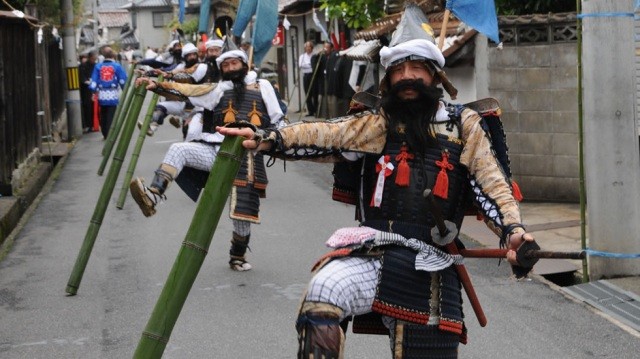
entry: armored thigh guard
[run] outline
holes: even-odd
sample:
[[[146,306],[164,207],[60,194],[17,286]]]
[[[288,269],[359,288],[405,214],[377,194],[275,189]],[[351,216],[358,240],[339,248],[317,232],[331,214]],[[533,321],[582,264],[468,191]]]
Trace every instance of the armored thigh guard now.
[[[312,302],[305,302],[302,306],[296,325],[299,341],[298,359],[342,359],[345,338],[344,333],[340,325],[340,318],[342,313],[342,309],[332,305],[324,303]]]
[[[425,325],[415,324],[397,320],[395,324],[391,342],[393,358],[396,359],[456,359],[458,356],[459,337],[455,334],[439,330],[437,326],[433,325]]]

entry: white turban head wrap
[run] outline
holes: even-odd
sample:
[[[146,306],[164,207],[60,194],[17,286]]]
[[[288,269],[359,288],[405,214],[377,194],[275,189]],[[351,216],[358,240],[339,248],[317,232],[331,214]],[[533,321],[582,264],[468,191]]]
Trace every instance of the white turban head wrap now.
[[[417,57],[432,60],[441,68],[445,66],[445,60],[443,54],[434,43],[426,39],[415,39],[403,42],[391,47],[383,47],[380,51],[380,64],[386,69],[391,65],[406,58],[411,59]]]
[[[197,51],[197,49],[195,45],[191,43],[186,43],[182,48],[182,57],[184,57],[189,54],[198,52]]]
[[[247,56],[244,51],[240,50],[231,50],[225,52],[219,56],[216,60],[216,61],[218,68],[220,68],[221,64],[225,59],[232,58],[237,58],[241,59],[246,65],[248,63],[248,59]]]
[[[222,48],[224,42],[222,41],[224,40],[216,39],[211,39],[213,40],[208,40],[205,44],[205,48],[208,49],[212,47],[218,47]]]

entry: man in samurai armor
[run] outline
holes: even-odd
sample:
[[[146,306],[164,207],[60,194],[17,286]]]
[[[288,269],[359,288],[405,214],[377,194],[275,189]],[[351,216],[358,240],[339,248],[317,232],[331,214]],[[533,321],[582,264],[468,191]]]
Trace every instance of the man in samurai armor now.
[[[181,83],[194,84],[201,84],[206,82],[209,65],[198,61],[197,47],[191,43],[187,43],[182,48],[181,52],[183,61],[170,71],[165,71],[158,69],[151,70],[156,75],[162,75],[165,80]],[[151,122],[147,131],[147,136],[152,136],[157,130],[159,126],[163,124],[165,119],[171,114],[170,123],[177,128],[182,128],[182,117],[186,115],[194,108],[182,101],[172,101],[166,100],[158,103],[153,111]],[[142,128],[142,121],[138,121],[138,127]]]
[[[314,275],[306,289],[296,324],[299,341],[298,358],[342,358],[345,337],[342,326],[354,317],[354,331],[359,318],[389,334],[392,358],[457,358],[459,342],[466,343],[461,284],[455,265],[462,257],[448,253],[432,232],[439,215],[459,229],[468,203],[472,202],[482,214],[486,223],[500,239],[501,246],[508,246],[507,259],[512,266],[517,266],[515,250],[525,241],[533,241],[533,235],[525,232],[511,182],[494,151],[494,145],[482,117],[473,109],[444,102],[438,84],[448,81],[442,70],[445,60],[435,43],[426,17],[415,4],[409,4],[388,47],[383,47],[379,56],[386,73],[381,82],[379,108],[334,119],[326,122],[296,123],[277,130],[253,130],[249,128],[218,128],[222,134],[244,136],[243,146],[278,158],[347,161],[349,165],[335,180],[351,190],[360,227],[339,229],[326,243],[335,250],[322,257],[314,268]],[[430,190],[438,209],[437,214],[431,201],[424,200],[425,190]],[[463,246],[457,237],[451,243]]]
[[[148,82],[147,88],[167,97],[188,101],[194,105],[212,111],[212,115],[204,117],[201,124],[202,132],[191,141],[172,144],[149,186],[145,185],[143,178],[134,178],[130,185],[130,192],[145,216],[152,216],[156,211],[156,206],[160,200],[166,199],[165,192],[169,184],[175,179],[179,186],[195,201],[205,184],[224,137],[214,129],[229,123],[245,122],[263,130],[274,129],[282,126],[283,116],[272,85],[266,80],[258,80],[255,72],[248,70],[248,60],[246,54],[240,50],[231,48],[216,59],[223,81],[216,84],[190,85],[169,82],[157,83],[145,78],[138,78],[139,83]],[[247,152],[232,186],[230,206],[230,217],[233,221],[234,230],[232,235],[229,266],[235,271],[246,271],[252,268],[245,256],[249,243],[251,231],[251,223],[260,223],[259,209],[260,199],[265,197],[268,182],[263,155]]]
[[[170,71],[176,67],[182,60],[182,42],[178,39],[173,39],[167,46],[167,51],[161,54],[154,58],[149,59],[145,59],[135,63],[140,66],[148,66],[155,69],[160,69],[164,71]]]
[[[207,73],[202,83],[216,83],[220,81],[220,72],[216,60],[221,55],[224,42],[220,39],[211,39],[205,42],[205,63],[207,66]],[[182,125],[185,140],[190,141],[196,138],[202,131],[203,116],[209,117],[208,121],[210,121],[213,115],[213,111],[199,107],[195,107],[189,116],[184,121]],[[173,122],[176,117],[172,117],[169,122],[177,127],[178,123]]]

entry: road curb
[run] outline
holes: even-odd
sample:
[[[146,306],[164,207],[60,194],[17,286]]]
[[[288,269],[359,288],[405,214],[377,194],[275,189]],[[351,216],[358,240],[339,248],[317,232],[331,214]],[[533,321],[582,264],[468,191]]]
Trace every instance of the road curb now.
[[[37,174],[28,180],[24,187],[20,190],[19,195],[0,199],[0,262],[10,250],[16,237],[20,232],[37,207],[44,196],[49,193],[55,182],[58,178],[64,166],[69,155],[75,146],[74,141],[65,155],[61,156],[57,163],[51,168],[45,161],[38,164],[41,168],[37,170]]]

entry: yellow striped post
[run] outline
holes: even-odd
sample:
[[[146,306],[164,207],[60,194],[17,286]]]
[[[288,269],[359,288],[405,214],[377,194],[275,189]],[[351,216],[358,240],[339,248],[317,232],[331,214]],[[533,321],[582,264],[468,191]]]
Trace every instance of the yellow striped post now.
[[[79,72],[78,67],[72,67],[66,69],[67,81],[67,87],[69,91],[75,90],[79,90],[80,88],[80,83]]]

